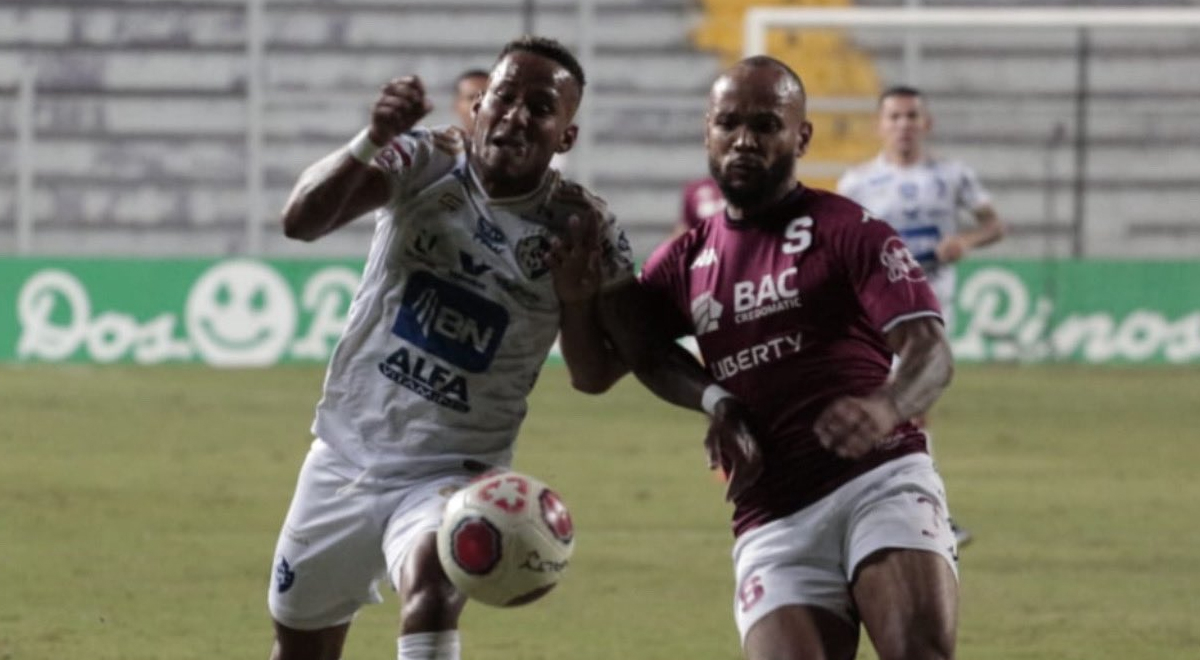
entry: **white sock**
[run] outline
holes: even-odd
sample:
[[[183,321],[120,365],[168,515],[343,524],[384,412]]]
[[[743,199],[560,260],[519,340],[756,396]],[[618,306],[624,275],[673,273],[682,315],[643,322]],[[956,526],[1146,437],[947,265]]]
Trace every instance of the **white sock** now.
[[[398,660],[460,660],[460,644],[458,630],[447,630],[447,631],[424,633],[412,633],[398,637]]]

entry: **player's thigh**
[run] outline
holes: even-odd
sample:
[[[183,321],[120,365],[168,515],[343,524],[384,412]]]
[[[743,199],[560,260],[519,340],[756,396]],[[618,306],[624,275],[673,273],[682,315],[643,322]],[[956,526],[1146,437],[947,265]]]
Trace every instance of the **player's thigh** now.
[[[384,551],[388,567],[387,572],[403,602],[401,623],[403,632],[437,631],[455,627],[465,599],[450,583],[443,570],[437,555],[436,532],[442,521],[446,502],[453,493],[470,481],[472,473],[443,475],[410,488],[388,522],[384,534]]]
[[[860,563],[853,589],[854,599],[864,626],[881,660],[936,660],[953,658],[956,642],[958,603],[958,580],[951,567],[943,557],[936,553],[923,550],[891,549],[877,552]]]
[[[748,632],[743,643],[744,654],[747,660],[853,660],[858,646],[858,626],[823,608],[801,605],[787,605],[775,609],[757,621]]]
[[[381,547],[383,519],[377,512],[387,504],[380,499],[394,496],[390,493],[354,488],[354,469],[323,443],[315,443],[300,472],[295,492],[275,548],[273,577],[268,596],[269,609],[275,621],[289,629],[311,631],[337,627],[348,623],[362,605],[382,601],[375,584],[385,575],[385,562]]]
[[[843,544],[845,526],[835,497],[828,497],[808,507],[745,533],[738,539],[733,552],[736,586],[733,601],[734,616],[743,644],[747,643],[752,630],[758,628],[761,621],[770,621],[780,616],[791,617],[795,614],[777,615],[780,610],[823,611],[820,620],[838,620],[851,629],[857,629],[857,623],[845,568]],[[774,633],[759,633],[768,640],[777,640]],[[765,630],[773,630],[777,626],[767,623]],[[779,646],[773,641],[759,646]],[[800,638],[788,638],[794,644]]]
[[[893,461],[879,480],[852,500],[853,512],[848,533],[852,591],[855,607],[882,659],[949,657],[953,650],[957,615],[957,550],[942,482],[927,455],[917,454]]]

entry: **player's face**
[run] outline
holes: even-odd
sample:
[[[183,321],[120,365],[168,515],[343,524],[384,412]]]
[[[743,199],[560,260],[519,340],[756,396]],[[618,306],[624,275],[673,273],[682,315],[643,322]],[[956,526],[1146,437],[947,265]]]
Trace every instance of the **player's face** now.
[[[918,151],[931,126],[930,118],[920,97],[897,95],[885,98],[880,105],[879,118],[879,128],[884,147],[889,153],[908,154]]]
[[[508,55],[498,63],[492,73],[486,90],[475,106],[476,114],[472,137],[472,161],[492,194],[506,196],[528,192],[540,183],[554,154],[567,151],[574,142],[578,130],[571,122],[579,100],[579,87],[567,70],[552,60],[530,53],[518,51]]]
[[[456,86],[455,105],[455,111],[459,118],[460,126],[470,132],[473,126],[473,106],[475,102],[487,86],[487,76],[472,76],[460,80]]]
[[[768,66],[736,70],[724,76],[714,85],[707,120],[706,142],[710,171],[730,205],[739,209],[752,209],[771,203],[786,194],[795,184],[795,160],[803,155],[812,134],[812,126],[805,118],[803,94],[783,73]]]

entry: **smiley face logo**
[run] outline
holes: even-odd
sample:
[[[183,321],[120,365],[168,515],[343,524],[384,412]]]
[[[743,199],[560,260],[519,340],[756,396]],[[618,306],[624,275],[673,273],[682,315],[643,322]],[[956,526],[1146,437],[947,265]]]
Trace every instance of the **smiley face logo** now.
[[[297,312],[294,297],[286,281],[273,269],[259,262],[248,260],[232,260],[216,264],[202,275],[191,288],[186,305],[186,321],[189,335],[207,364],[218,366],[260,366],[273,364],[280,358],[293,338],[297,322]]]

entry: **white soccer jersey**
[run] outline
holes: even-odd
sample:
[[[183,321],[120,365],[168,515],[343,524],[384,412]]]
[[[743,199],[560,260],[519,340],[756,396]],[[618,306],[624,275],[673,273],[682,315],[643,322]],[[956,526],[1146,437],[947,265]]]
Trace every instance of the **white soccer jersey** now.
[[[971,212],[990,203],[990,197],[971,168],[958,161],[930,157],[910,167],[902,167],[889,163],[881,156],[849,170],[838,181],[838,192],[854,200],[876,216],[885,220],[894,227],[918,261],[930,276],[936,275],[939,269],[936,258],[935,249],[941,239],[957,233],[960,212]]]
[[[530,392],[559,330],[559,306],[546,258],[551,232],[563,231],[571,210],[549,200],[551,193],[565,182],[552,170],[538,190],[518,198],[490,199],[469,167],[460,141],[453,132],[416,129],[394,140],[375,160],[389,173],[394,196],[376,215],[376,228],[361,283],[349,310],[347,327],[333,352],[312,432],[369,473],[365,477],[418,476],[462,466],[465,459],[507,466]],[[627,240],[611,215],[607,213],[602,235],[604,281],[610,286],[632,276],[632,260]]]

